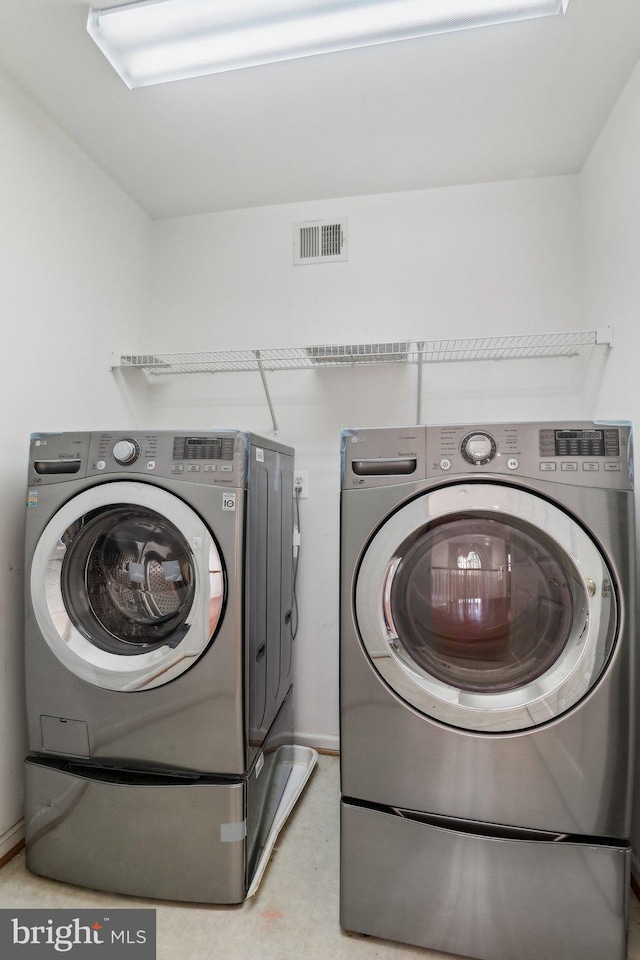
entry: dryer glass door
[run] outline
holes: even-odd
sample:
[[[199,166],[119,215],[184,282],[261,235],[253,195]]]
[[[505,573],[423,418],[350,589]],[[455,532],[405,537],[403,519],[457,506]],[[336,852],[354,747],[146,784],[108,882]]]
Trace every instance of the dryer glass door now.
[[[214,538],[200,517],[180,500],[162,489],[134,482],[107,483],[83,492],[64,505],[46,526],[36,548],[31,573],[31,599],[42,634],[54,654],[76,675],[103,688],[133,692],[162,685],[187,670],[209,646],[221,619],[224,602],[224,568]]]
[[[611,655],[617,627],[617,612],[611,574],[598,547],[574,519],[544,499],[520,489],[488,484],[458,485],[432,491],[405,505],[380,527],[368,546],[358,572],[354,598],[356,618],[362,640],[375,669],[397,693],[428,716],[464,729],[492,732],[524,729],[549,721],[577,704],[599,679]]]
[[[514,688],[534,680],[549,669],[560,656],[570,636],[577,610],[573,598],[581,593],[577,569],[563,558],[556,544],[539,530],[528,530],[490,516],[455,516],[418,534],[414,542],[406,545],[398,562],[390,565],[385,588],[385,617],[390,636],[400,638],[409,656],[431,675],[462,690],[497,692]]]

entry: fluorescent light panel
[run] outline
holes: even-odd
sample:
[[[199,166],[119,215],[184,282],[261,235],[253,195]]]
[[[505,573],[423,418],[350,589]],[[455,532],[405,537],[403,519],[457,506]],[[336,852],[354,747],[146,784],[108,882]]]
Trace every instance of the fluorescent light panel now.
[[[87,31],[129,88],[200,76],[250,66],[475,27],[565,13],[569,0],[146,0],[101,10],[90,9]]]

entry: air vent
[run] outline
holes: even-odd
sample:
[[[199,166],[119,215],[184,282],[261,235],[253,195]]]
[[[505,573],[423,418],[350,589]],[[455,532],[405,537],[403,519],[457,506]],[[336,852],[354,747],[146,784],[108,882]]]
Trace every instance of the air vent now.
[[[337,221],[333,220],[311,221],[294,224],[294,265],[308,264],[347,260],[347,219]]]

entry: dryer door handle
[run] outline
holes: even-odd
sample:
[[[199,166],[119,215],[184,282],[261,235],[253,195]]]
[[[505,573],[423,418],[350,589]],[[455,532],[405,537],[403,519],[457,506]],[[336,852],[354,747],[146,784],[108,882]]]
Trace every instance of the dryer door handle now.
[[[396,556],[388,566],[384,576],[383,585],[383,613],[388,639],[398,639],[398,633],[394,621],[391,603],[391,591],[394,577],[402,558]]]

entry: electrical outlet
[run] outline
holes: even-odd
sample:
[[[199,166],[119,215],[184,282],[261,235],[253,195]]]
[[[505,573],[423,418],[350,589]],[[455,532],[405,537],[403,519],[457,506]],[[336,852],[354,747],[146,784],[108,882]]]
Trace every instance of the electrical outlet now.
[[[299,495],[300,499],[307,499],[309,495],[308,486],[308,472],[303,470],[294,470],[294,495],[296,495],[296,488],[301,488]]]

